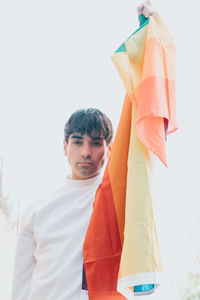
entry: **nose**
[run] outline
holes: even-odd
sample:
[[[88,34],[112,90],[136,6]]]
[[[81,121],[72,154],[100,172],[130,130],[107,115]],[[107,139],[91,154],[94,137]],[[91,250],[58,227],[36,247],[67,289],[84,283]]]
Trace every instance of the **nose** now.
[[[81,156],[84,158],[90,158],[91,156],[91,148],[89,144],[85,143],[84,144],[82,147],[81,152]]]

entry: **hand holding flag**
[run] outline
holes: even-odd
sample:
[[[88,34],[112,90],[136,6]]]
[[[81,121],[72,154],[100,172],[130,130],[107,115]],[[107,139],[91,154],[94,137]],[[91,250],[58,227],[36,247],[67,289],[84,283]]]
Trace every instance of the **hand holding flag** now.
[[[148,0],[147,1],[138,6],[137,8],[138,18],[141,14],[143,15],[148,19],[155,11],[153,7],[152,6],[151,2]]]

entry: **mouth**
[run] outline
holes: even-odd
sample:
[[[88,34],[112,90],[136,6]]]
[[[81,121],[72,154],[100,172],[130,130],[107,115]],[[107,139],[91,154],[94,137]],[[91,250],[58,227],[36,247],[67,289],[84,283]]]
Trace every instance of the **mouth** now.
[[[92,163],[90,162],[80,162],[77,164],[82,165],[87,165],[85,166],[89,165],[92,165]]]

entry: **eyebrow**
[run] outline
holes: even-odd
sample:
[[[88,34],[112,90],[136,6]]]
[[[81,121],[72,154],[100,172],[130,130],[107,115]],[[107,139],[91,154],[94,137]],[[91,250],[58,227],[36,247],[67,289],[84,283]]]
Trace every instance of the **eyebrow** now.
[[[79,135],[73,135],[72,134],[71,139],[77,139],[82,140],[83,138],[83,136]],[[94,137],[96,136],[90,138],[93,140],[103,140],[103,138],[98,136]]]
[[[75,135],[71,136],[71,139],[83,139],[83,137],[78,135]]]
[[[103,138],[101,137],[91,137],[92,140],[103,140]]]

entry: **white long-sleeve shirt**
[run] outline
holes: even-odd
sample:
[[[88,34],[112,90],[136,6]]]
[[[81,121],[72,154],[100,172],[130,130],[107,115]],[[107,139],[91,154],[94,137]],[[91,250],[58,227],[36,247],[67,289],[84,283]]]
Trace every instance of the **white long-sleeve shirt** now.
[[[69,177],[67,177],[65,186],[61,188],[47,201],[43,204],[32,210],[30,214],[26,215],[22,218],[22,224],[17,243],[13,277],[12,300],[71,300],[88,299],[87,292],[81,291],[82,283],[83,253],[83,244],[85,236],[91,216],[95,197],[95,193],[101,181],[101,176],[97,176],[92,178],[84,180],[73,180]]]

